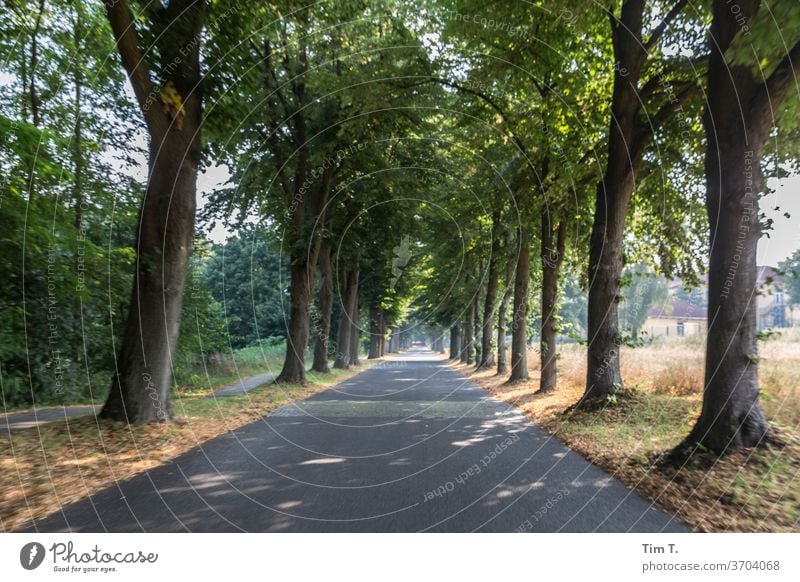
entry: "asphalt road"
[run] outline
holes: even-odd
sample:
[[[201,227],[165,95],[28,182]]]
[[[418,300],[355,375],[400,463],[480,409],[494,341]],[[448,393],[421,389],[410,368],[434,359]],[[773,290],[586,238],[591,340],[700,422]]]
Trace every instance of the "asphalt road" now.
[[[525,419],[517,410],[492,398],[430,352],[414,351],[397,360],[384,362],[323,393],[280,409],[258,421],[195,448],[168,463],[72,505],[32,525],[30,530],[95,532],[100,531],[218,532],[225,531],[296,532],[511,532],[516,531],[563,532],[682,532],[688,529]]]

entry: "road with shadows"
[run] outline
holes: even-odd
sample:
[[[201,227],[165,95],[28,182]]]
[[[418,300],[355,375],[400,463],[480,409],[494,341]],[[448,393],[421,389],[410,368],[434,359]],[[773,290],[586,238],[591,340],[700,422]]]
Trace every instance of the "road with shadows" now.
[[[431,352],[418,349],[381,363],[340,384],[310,398],[283,407],[260,420],[205,443],[163,465],[103,491],[31,525],[40,531],[152,531],[370,532],[495,532],[688,531],[686,527],[528,421],[518,410],[491,397]]]

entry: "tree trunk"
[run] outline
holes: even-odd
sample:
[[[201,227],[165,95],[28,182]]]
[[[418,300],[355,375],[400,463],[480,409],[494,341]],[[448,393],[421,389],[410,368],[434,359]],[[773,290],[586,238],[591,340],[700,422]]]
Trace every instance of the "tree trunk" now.
[[[45,9],[45,0],[39,0],[37,14],[31,36],[30,71],[29,79],[28,80],[27,67],[23,64],[23,82],[27,79],[30,83],[24,88],[28,93],[32,116],[32,122],[35,127],[39,127],[41,121],[40,116],[40,107],[41,103],[36,84],[36,78],[38,63],[38,53],[39,41],[38,37]],[[33,200],[36,187],[36,170],[37,164],[35,160],[31,163],[28,179],[28,196],[29,202]],[[23,56],[23,63],[26,59]],[[26,109],[23,104],[23,111]]]
[[[619,335],[618,308],[621,276],[624,265],[623,248],[626,217],[635,182],[635,175],[642,158],[642,137],[638,131],[637,117],[639,109],[638,86],[642,66],[646,57],[641,38],[644,0],[626,0],[623,4],[620,21],[612,21],[612,35],[616,61],[608,145],[608,159],[604,177],[596,189],[595,212],[590,243],[589,270],[587,378],[584,400],[606,397],[618,389],[622,382],[619,364]]]
[[[350,362],[352,366],[357,366],[361,365],[360,358],[360,328],[358,284],[359,273],[357,270],[354,275],[355,279],[354,284],[354,289],[352,293],[352,301],[350,311],[350,322],[351,326],[350,335]]]
[[[348,270],[343,268],[340,275],[341,287],[340,297],[341,301],[341,307],[336,344],[336,352],[334,364],[334,368],[341,369],[349,369],[350,365],[350,356],[351,342],[350,338],[352,327],[350,320],[350,311],[352,304],[352,295],[354,272]]]
[[[41,121],[40,110],[41,101],[37,91],[36,78],[38,63],[38,53],[39,43],[38,36],[41,28],[45,7],[45,0],[39,0],[37,14],[35,20],[34,28],[31,35],[31,50],[30,61],[31,63],[29,85],[29,94],[32,116],[32,122],[34,126],[38,127]]]
[[[480,305],[481,303],[481,289],[479,287],[473,298],[473,305],[472,309],[473,325],[472,343],[473,349],[473,360],[468,363],[473,363],[478,366],[482,356],[481,345],[480,341],[481,335]]]
[[[199,46],[197,39],[206,17],[205,2],[197,2],[185,9],[167,12],[176,28],[171,38],[171,49],[181,52],[180,66],[174,68],[174,86],[182,102],[182,112],[174,113],[149,107],[149,93],[152,89],[146,61],[142,58],[132,17],[126,3],[121,0],[106,0],[106,11],[125,67],[147,124],[150,135],[147,187],[140,211],[136,248],[137,256],[131,300],[110,393],[101,413],[102,417],[134,423],[153,422],[170,422],[173,418],[170,394],[172,361],[178,335],[185,279],[194,233],[197,170],[201,154],[202,98],[196,90],[200,79]]]
[[[543,275],[541,293],[541,300],[542,318],[540,344],[541,371],[539,392],[546,392],[556,387],[557,375],[556,336],[557,332],[556,317],[556,308],[558,293],[558,280],[563,259],[566,235],[566,223],[563,219],[557,227],[555,249],[553,245],[553,231],[548,210],[546,208],[542,217],[542,244],[541,249],[542,271]]]
[[[287,342],[287,351],[282,369],[276,380],[279,382],[301,383],[305,381],[305,355],[309,334],[308,324],[311,289],[308,265],[305,261],[299,261],[291,265],[290,274],[290,315]]]
[[[82,110],[83,100],[82,96],[83,82],[83,62],[81,45],[83,32],[82,27],[81,6],[75,5],[75,20],[73,28],[73,41],[77,51],[74,57],[73,68],[74,100],[74,116],[72,152],[74,180],[73,184],[74,226],[82,237],[84,205],[83,184],[84,153],[83,149]]]
[[[490,260],[488,270],[488,276],[482,325],[481,352],[479,364],[479,368],[491,367],[495,366],[494,351],[492,348],[492,343],[494,339],[494,321],[493,317],[497,295],[499,272],[498,266],[500,247],[499,236],[497,232],[499,228],[499,212],[498,214],[495,227],[493,230],[493,237]]]
[[[473,362],[472,351],[474,328],[474,300],[471,298],[464,316],[463,336],[460,362],[469,364]]]
[[[519,247],[514,286],[513,312],[511,320],[512,328],[511,371],[509,382],[528,379],[527,354],[527,324],[528,296],[530,269],[530,232],[522,226],[519,231]]]
[[[312,369],[317,372],[330,373],[329,358],[330,328],[332,307],[333,279],[332,275],[331,262],[332,245],[327,242],[322,244],[319,256],[319,262],[320,282],[318,311],[313,319],[315,330],[315,338],[314,355]]]
[[[450,346],[449,359],[456,360],[460,358],[461,348],[461,333],[460,326],[456,324],[450,328]]]
[[[171,129],[163,139],[150,143],[149,179],[139,219],[139,234],[136,247],[137,259],[132,295],[117,363],[117,370],[108,399],[101,413],[102,417],[134,423],[156,421],[168,422],[173,418],[170,398],[172,357],[176,348],[186,272],[193,241],[196,194],[197,164],[200,156],[199,99],[186,99],[194,102],[191,123],[188,113],[182,130]]]
[[[498,310],[497,351],[497,375],[507,373],[507,358],[506,335],[507,320],[506,315],[508,305],[514,287],[512,280],[514,275],[515,261],[513,256],[508,258],[506,269],[506,284]]]
[[[757,373],[757,277],[756,254],[760,231],[758,196],[764,191],[765,182],[760,166],[763,149],[773,121],[773,114],[794,85],[800,64],[800,43],[796,44],[766,81],[756,78],[748,66],[731,66],[723,56],[741,25],[736,19],[745,18],[749,23],[755,15],[760,3],[754,0],[740,2],[741,13],[735,14],[723,0],[714,1],[706,110],[704,119],[707,141],[705,166],[710,238],[708,314],[709,319],[706,352],[705,385],[701,415],[686,442],[691,448],[699,444],[719,454],[741,447],[751,447],[763,444],[768,436],[769,426],[760,403]]]
[[[382,344],[381,325],[382,309],[376,306],[370,307],[370,344],[368,356],[368,359],[378,359],[381,355],[381,342]]]

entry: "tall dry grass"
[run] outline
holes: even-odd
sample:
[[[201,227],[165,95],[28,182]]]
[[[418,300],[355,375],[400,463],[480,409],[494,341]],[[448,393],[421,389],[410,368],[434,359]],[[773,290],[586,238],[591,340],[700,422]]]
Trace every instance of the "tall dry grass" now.
[[[699,338],[669,338],[638,348],[622,348],[620,355],[622,376],[627,386],[636,386],[646,392],[668,395],[695,396],[700,399],[703,391],[705,346]],[[790,329],[773,338],[759,342],[759,375],[762,403],[769,417],[780,424],[795,428],[800,427],[800,329]],[[559,388],[579,397],[586,381],[586,346],[572,344],[561,346],[559,358]],[[538,354],[531,350],[529,354],[529,368],[532,377],[538,377]]]

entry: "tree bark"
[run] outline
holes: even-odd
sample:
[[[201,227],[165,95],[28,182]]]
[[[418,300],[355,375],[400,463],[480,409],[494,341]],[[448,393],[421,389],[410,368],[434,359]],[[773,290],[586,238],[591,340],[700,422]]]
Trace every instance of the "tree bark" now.
[[[309,265],[305,260],[291,265],[290,274],[290,314],[287,341],[287,351],[282,369],[277,379],[278,382],[301,383],[305,381],[305,356],[309,334],[308,324],[310,312],[309,310],[311,290],[309,271]]]
[[[481,350],[479,368],[491,367],[495,366],[494,351],[491,346],[494,339],[494,313],[498,288],[499,271],[498,267],[500,247],[499,233],[501,212],[496,208],[493,220],[491,255],[488,268],[486,292],[482,325]]]
[[[315,338],[314,355],[312,369],[317,372],[330,373],[329,354],[333,285],[331,262],[332,245],[328,242],[321,244],[319,259],[320,284],[318,313],[314,316]]]
[[[456,360],[460,358],[461,350],[461,331],[460,326],[457,324],[450,327],[450,344],[449,359]]]
[[[74,224],[76,229],[80,234],[83,229],[84,200],[83,189],[83,177],[84,159],[82,126],[83,84],[83,63],[81,42],[83,33],[81,7],[77,4],[75,8],[75,20],[73,24],[73,42],[76,49],[73,66],[74,102],[74,116],[72,152],[74,181],[73,183]]]
[[[481,321],[480,317],[481,289],[479,287],[473,298],[473,306],[471,311],[473,319],[472,347],[473,359],[468,363],[473,363],[478,366],[482,356],[481,345],[480,341],[481,335]],[[479,268],[479,273],[482,271]]]
[[[351,366],[357,366],[361,365],[360,358],[360,328],[358,282],[360,272],[356,271],[355,276],[354,289],[352,293],[352,302],[350,312],[350,322],[351,326],[350,335],[350,362]]]
[[[509,382],[527,379],[529,377],[527,365],[527,320],[530,267],[530,232],[523,226],[519,231],[519,247],[514,286],[513,312],[511,320],[512,324],[511,372]]]
[[[353,282],[356,272],[343,268],[340,275],[341,287],[340,297],[341,299],[341,307],[336,344],[336,352],[334,364],[334,368],[341,369],[349,369],[351,360],[351,339],[350,339],[352,328],[350,317],[350,311],[352,307],[352,294],[354,287]]]
[[[749,22],[756,16],[760,2],[753,0],[739,2],[741,12],[736,16],[725,1],[716,0],[713,6],[712,37],[708,79],[708,90],[704,123],[707,139],[705,166],[706,176],[706,199],[711,239],[709,263],[708,328],[706,351],[705,386],[701,415],[685,443],[693,448],[699,444],[719,454],[741,447],[751,447],[763,444],[768,437],[769,426],[759,400],[757,369],[757,277],[756,254],[760,231],[758,196],[766,186],[760,165],[762,153],[772,125],[773,114],[792,86],[800,68],[800,43],[796,44],[767,81],[756,78],[748,66],[733,66],[726,62],[724,55],[741,24],[737,19],[745,18]]]
[[[302,43],[298,50],[298,62],[294,79],[290,82],[298,110],[292,117],[292,134],[296,151],[296,161],[291,187],[285,187],[286,201],[290,218],[288,237],[291,242],[291,269],[290,310],[286,354],[283,367],[277,379],[277,382],[305,383],[305,354],[309,336],[309,309],[312,283],[321,244],[320,234],[308,231],[309,225],[325,223],[325,211],[333,177],[336,171],[335,164],[323,169],[318,188],[307,193],[304,184],[308,175],[308,162],[309,150],[305,117],[302,111],[307,100],[304,74],[308,69],[307,47]],[[271,79],[266,79],[267,86],[271,86]],[[276,159],[281,151],[275,151]]]
[[[170,394],[172,361],[178,335],[185,279],[194,233],[197,170],[201,153],[201,133],[202,99],[197,88],[200,80],[199,47],[198,37],[205,21],[206,5],[204,1],[171,2],[166,10],[167,19],[176,24],[170,42],[173,50],[181,50],[180,66],[174,68],[173,82],[182,102],[181,119],[159,108],[149,108],[152,89],[147,63],[143,60],[133,19],[125,0],[106,0],[106,10],[123,62],[148,125],[150,137],[147,187],[140,211],[136,248],[137,256],[131,300],[110,393],[101,413],[102,417],[134,423],[153,422],[170,422],[173,418]]]
[[[31,37],[31,52],[30,59],[31,65],[29,83],[29,96],[31,107],[33,125],[38,127],[41,122],[40,108],[41,102],[36,85],[36,78],[38,63],[38,53],[39,43],[38,36],[41,28],[45,7],[45,0],[39,0],[37,13]]]
[[[508,304],[511,298],[514,287],[512,280],[514,275],[515,261],[513,256],[508,258],[506,269],[505,288],[498,309],[497,350],[497,375],[507,373],[507,357],[506,336],[507,320],[506,315]]]
[[[618,389],[622,383],[619,362],[619,335],[618,308],[621,276],[624,264],[623,247],[626,217],[642,155],[642,138],[638,132],[637,117],[639,109],[638,85],[646,54],[642,41],[642,24],[645,0],[625,0],[619,21],[611,16],[614,53],[616,60],[609,132],[607,164],[603,180],[597,185],[595,211],[590,243],[589,270],[587,379],[583,400],[604,398]]]
[[[541,293],[542,322],[541,326],[540,345],[541,371],[539,392],[546,392],[556,387],[557,373],[556,336],[557,332],[556,317],[556,308],[558,293],[558,280],[563,259],[566,235],[566,222],[562,219],[557,228],[555,246],[553,246],[553,230],[548,209],[544,210],[542,218],[542,234],[541,249],[542,271],[543,275]]]
[[[469,364],[473,363],[473,352],[472,352],[474,337],[474,298],[471,298],[464,316],[463,339],[460,362]]]

